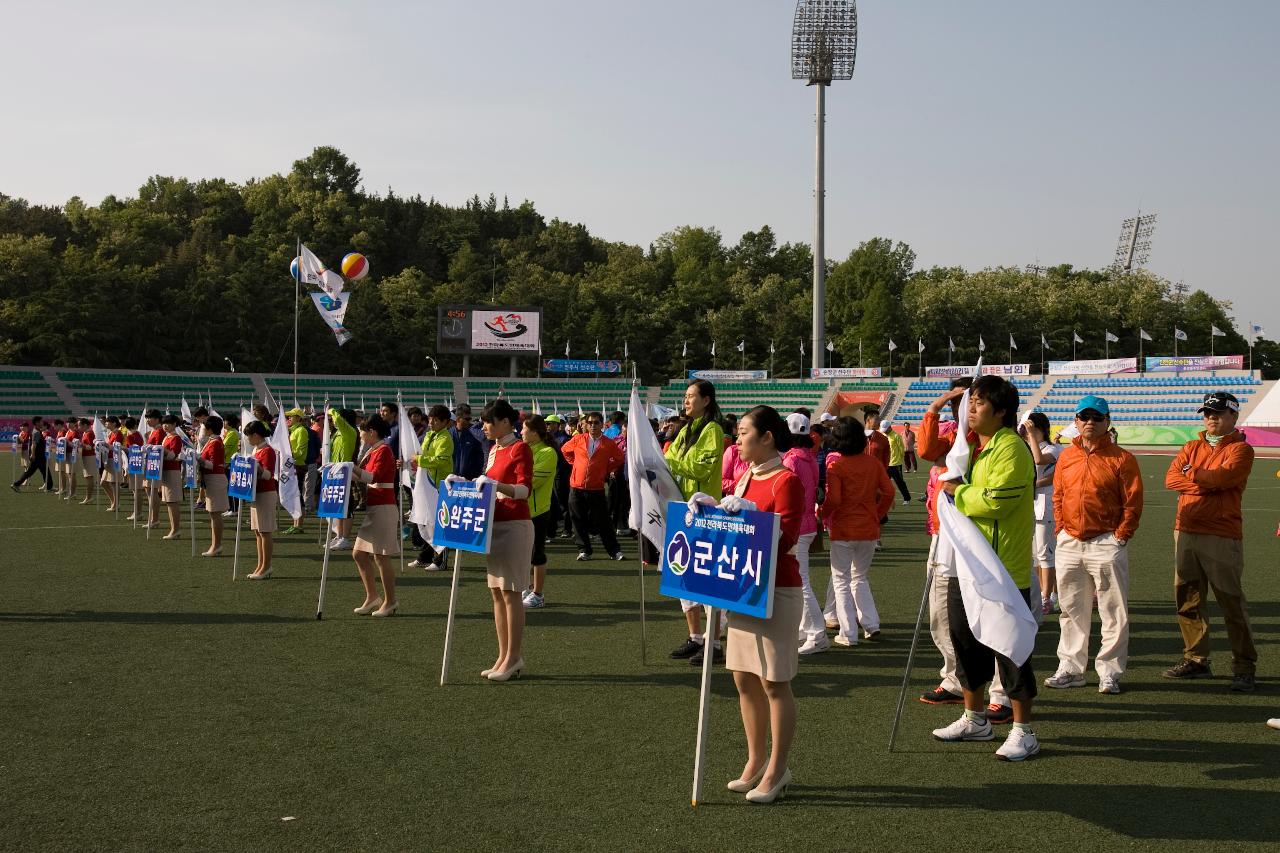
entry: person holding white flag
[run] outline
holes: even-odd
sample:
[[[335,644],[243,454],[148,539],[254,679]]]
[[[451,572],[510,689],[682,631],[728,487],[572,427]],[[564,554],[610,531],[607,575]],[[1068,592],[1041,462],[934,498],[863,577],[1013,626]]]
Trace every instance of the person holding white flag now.
[[[986,715],[984,691],[999,668],[1003,690],[1013,704],[1013,729],[996,754],[1000,760],[1021,761],[1038,753],[1040,748],[1031,724],[1032,702],[1038,691],[1030,660],[1037,625],[1030,611],[1035,466],[1028,448],[1015,431],[1019,397],[1016,387],[1000,376],[981,376],[968,391],[967,422],[960,425],[938,501],[942,538],[950,549],[957,568],[957,578],[948,580],[947,601],[951,639],[957,657],[957,676],[963,691],[966,712],[951,725],[932,731],[935,738],[945,741],[991,741],[995,735]],[[967,428],[977,435],[977,446],[971,452],[965,437]]]
[[[301,420],[300,414],[291,418],[286,415],[277,418],[276,425],[270,441],[275,453],[275,475],[278,485],[278,494],[280,506],[290,515],[296,527],[300,522],[302,514],[301,496],[290,433],[290,420]],[[302,413],[298,408],[290,411]]]
[[[443,481],[454,472],[454,440],[449,430],[450,412],[443,404],[437,404],[430,407],[427,413],[427,429],[422,439],[420,447],[415,447],[408,457],[412,469],[417,471],[417,478],[427,477],[433,488],[438,489]],[[428,571],[440,571],[447,566],[448,550],[443,548],[437,552],[427,537],[423,539],[423,545],[416,558],[407,565],[412,568],[422,568]],[[416,488],[414,512],[418,514],[418,498]],[[416,439],[416,433],[409,431],[409,440]],[[403,424],[401,430],[401,442],[405,442]],[[429,514],[434,517],[435,500]]]

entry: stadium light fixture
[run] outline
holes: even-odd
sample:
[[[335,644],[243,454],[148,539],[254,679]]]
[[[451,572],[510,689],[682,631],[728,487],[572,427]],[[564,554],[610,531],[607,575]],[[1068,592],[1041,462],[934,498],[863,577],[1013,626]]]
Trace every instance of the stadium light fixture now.
[[[815,202],[812,342],[813,368],[821,368],[825,350],[824,159],[825,89],[835,80],[851,80],[855,63],[857,43],[857,16],[855,0],[798,0],[793,21],[791,52],[792,78],[805,80],[816,89]]]
[[[1134,269],[1144,267],[1149,259],[1151,246],[1150,239],[1155,229],[1156,214],[1141,215],[1140,210],[1138,216],[1124,220],[1112,267],[1116,274],[1130,272]]]

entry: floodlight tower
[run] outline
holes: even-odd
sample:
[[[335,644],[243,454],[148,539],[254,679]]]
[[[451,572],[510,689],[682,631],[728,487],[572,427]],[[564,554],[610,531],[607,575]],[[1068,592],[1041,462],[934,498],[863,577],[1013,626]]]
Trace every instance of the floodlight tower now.
[[[857,42],[857,20],[855,0],[797,0],[793,25],[791,55],[793,79],[805,79],[808,85],[816,87],[815,204],[812,340],[813,368],[821,368],[825,350],[824,159],[825,89],[834,80],[851,80],[855,62]]]
[[[1149,258],[1151,246],[1150,238],[1155,229],[1156,214],[1141,215],[1140,210],[1138,216],[1124,220],[1113,264],[1113,270],[1118,274],[1145,266]]]

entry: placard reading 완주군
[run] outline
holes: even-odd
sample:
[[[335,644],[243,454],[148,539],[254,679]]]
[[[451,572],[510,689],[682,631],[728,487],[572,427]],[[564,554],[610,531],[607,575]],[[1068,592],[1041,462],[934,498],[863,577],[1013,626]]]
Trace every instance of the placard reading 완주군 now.
[[[706,507],[693,514],[685,503],[672,501],[667,506],[665,543],[662,556],[660,591],[665,596],[684,599],[758,618],[768,618],[772,615],[773,593],[776,577],[774,572],[780,530],[778,516],[773,513],[747,510],[733,515],[715,507]]]

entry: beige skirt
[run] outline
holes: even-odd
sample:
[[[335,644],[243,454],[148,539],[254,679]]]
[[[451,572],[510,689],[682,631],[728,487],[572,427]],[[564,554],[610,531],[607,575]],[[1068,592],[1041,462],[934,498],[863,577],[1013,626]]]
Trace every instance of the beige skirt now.
[[[274,533],[277,529],[277,518],[276,511],[278,503],[278,491],[260,491],[256,493],[255,499],[251,506],[250,521],[251,530],[262,533]]]
[[[97,459],[96,455],[82,455],[77,463],[78,468],[83,477],[92,478],[97,476],[98,470]]]
[[[377,555],[389,555],[394,556],[400,554],[400,530],[398,509],[396,504],[384,504],[367,507],[365,517],[358,531],[353,547],[353,551],[362,551]]]
[[[183,487],[181,470],[166,470],[162,472],[163,476],[161,483],[161,502],[168,504],[177,504],[182,502]]]
[[[228,489],[228,482],[225,474],[218,474],[206,473],[203,478],[205,493],[205,510],[210,513],[221,513],[229,510]]]
[[[770,682],[788,682],[794,678],[798,668],[798,632],[804,605],[803,587],[779,587],[774,590],[773,616],[766,620],[729,612],[726,644],[726,665],[729,670],[753,673]]]
[[[534,537],[534,529],[531,520],[524,519],[494,523],[493,528],[490,552],[487,556],[487,587],[509,591],[523,591],[529,587],[530,563]]]
[[[123,481],[126,475],[122,472],[114,471],[109,460],[107,464],[104,468],[101,477],[101,482],[114,484]]]

